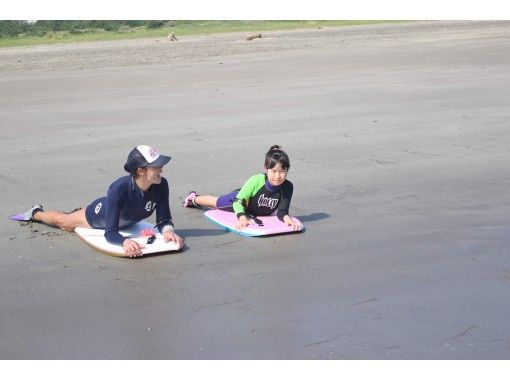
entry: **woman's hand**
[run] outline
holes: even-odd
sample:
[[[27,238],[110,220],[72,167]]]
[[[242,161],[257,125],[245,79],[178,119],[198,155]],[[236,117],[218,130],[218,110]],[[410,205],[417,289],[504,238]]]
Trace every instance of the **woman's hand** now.
[[[130,239],[125,239],[123,243],[123,247],[125,252],[127,256],[132,257],[137,257],[142,255],[142,251],[141,251],[143,247],[135,241]]]
[[[185,240],[175,233],[175,231],[171,230],[166,230],[163,235],[166,242],[171,241],[178,243],[181,247],[184,241]]]
[[[244,215],[242,215],[239,219],[238,223],[236,225],[236,230],[239,231],[244,228],[251,224],[251,219],[248,218]]]
[[[285,215],[283,219],[284,223],[287,225],[292,227],[294,231],[295,231],[299,230],[301,226],[300,224],[295,222],[289,215]]]

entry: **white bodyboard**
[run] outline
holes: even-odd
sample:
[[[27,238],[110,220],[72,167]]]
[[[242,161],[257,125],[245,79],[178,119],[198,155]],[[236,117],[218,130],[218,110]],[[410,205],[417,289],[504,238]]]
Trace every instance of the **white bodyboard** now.
[[[157,231],[154,227],[154,225],[144,221],[141,221],[125,229],[118,231],[124,236],[128,237],[145,247],[142,250],[142,255],[157,254],[157,253],[172,252],[178,251],[183,248],[183,245],[172,241],[166,242],[162,234]],[[102,252],[115,256],[123,257],[127,257],[122,246],[109,243],[105,238],[103,229],[97,229],[79,227],[75,228],[75,233],[88,244]],[[140,236],[141,230],[153,229],[156,238],[154,240],[151,244],[147,244],[148,240],[148,236]]]

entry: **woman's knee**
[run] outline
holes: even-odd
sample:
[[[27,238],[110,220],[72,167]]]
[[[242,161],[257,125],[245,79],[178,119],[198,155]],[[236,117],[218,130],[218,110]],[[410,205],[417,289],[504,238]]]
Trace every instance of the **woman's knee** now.
[[[90,227],[87,223],[84,210],[79,210],[69,214],[64,213],[60,214],[57,220],[57,226],[61,229],[66,231],[73,232],[76,227]]]

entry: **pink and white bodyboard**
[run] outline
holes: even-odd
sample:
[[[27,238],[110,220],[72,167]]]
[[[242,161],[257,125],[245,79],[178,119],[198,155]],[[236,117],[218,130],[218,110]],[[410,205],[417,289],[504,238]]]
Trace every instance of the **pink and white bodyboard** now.
[[[257,217],[255,221],[252,218],[252,224],[244,228],[240,231],[237,231],[235,227],[238,221],[236,213],[224,211],[216,209],[205,211],[204,215],[214,223],[232,232],[245,236],[261,236],[290,233],[299,232],[304,230],[304,226],[297,218],[293,217],[293,220],[300,225],[299,229],[295,231],[294,229],[281,221],[275,216],[263,216]],[[259,223],[256,222],[258,219]]]

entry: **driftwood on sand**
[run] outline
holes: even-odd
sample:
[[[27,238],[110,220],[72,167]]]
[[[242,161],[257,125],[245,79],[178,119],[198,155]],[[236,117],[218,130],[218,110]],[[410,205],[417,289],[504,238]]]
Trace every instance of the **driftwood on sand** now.
[[[251,40],[255,39],[256,38],[262,38],[262,34],[260,33],[255,34],[251,35],[246,38],[248,41]]]

